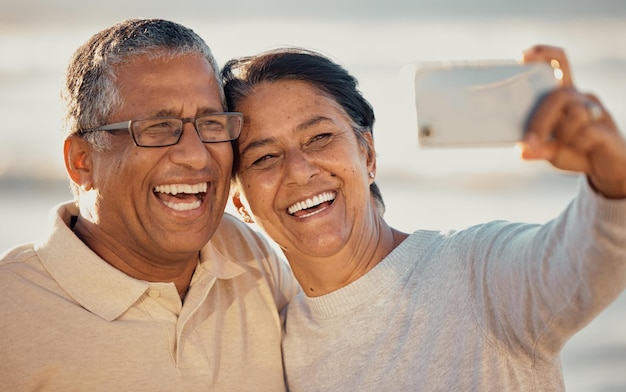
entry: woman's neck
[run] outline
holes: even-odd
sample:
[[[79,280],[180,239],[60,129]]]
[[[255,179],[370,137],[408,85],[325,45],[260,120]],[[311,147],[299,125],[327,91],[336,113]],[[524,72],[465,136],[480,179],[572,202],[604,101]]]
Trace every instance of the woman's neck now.
[[[337,253],[331,256],[320,257],[285,251],[285,254],[291,265],[293,272],[308,297],[315,297],[323,295],[339,289],[362,277],[379,263],[409,235],[389,227],[382,217],[379,217],[367,233],[354,233],[350,238],[347,244]]]

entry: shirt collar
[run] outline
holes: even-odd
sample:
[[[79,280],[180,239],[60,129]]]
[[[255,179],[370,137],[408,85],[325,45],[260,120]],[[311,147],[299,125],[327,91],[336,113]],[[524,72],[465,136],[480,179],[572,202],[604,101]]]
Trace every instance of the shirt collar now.
[[[220,279],[231,279],[247,271],[235,260],[234,260],[213,244],[213,238],[200,252],[200,259],[199,268],[200,268],[210,275]],[[218,230],[213,237],[222,235],[218,227]]]
[[[151,286],[148,282],[132,278],[109,264],[97,255],[74,234],[70,227],[72,216],[78,215],[78,208],[71,202],[56,207],[51,230],[46,238],[35,247],[42,263],[57,282],[77,303],[106,320],[111,321],[119,317],[137,302]],[[193,276],[192,283],[198,280],[198,275],[208,274],[219,279],[231,279],[245,272],[245,269],[209,242],[200,252],[200,263]]]
[[[134,304],[150,286],[147,282],[132,278],[112,266],[103,260],[86,245],[71,231],[70,224],[72,217],[78,215],[78,208],[72,203],[66,203],[57,207],[52,228],[48,237],[40,244],[36,246],[36,250],[43,264],[58,283],[75,301],[93,313],[109,321],[113,320],[118,317]]]

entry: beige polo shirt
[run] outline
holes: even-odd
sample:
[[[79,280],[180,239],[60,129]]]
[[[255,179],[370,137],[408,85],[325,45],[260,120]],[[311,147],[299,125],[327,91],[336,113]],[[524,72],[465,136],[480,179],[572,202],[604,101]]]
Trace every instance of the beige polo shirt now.
[[[79,212],[69,203],[58,207],[50,234],[44,242],[15,248],[0,257],[0,389],[10,391],[40,390],[53,391],[83,390],[88,391],[284,391],[280,345],[281,323],[279,312],[297,290],[297,284],[286,263],[281,260],[263,238],[227,213],[213,238],[203,250],[183,306],[173,283],[151,283],[131,278],[102,260],[77,238],[68,227],[71,217]]]

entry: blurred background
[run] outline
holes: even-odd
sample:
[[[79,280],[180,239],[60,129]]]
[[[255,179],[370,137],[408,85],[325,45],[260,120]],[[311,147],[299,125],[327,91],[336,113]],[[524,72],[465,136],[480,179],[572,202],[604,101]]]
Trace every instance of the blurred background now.
[[[17,243],[34,241],[41,235],[49,209],[70,197],[62,161],[61,114],[59,91],[65,65],[74,50],[96,32],[120,20],[133,17],[159,17],[177,21],[195,30],[208,42],[221,65],[229,59],[285,45],[313,48],[341,63],[359,79],[361,89],[376,110],[377,122],[374,132],[378,155],[378,181],[387,205],[387,221],[401,230],[460,228],[492,219],[544,222],[559,214],[574,194],[578,177],[555,171],[543,163],[522,162],[514,148],[426,150],[418,147],[411,71],[416,61],[520,59],[523,50],[537,43],[564,46],[569,56],[578,88],[597,93],[624,132],[626,126],[626,0],[557,0],[547,1],[478,0],[470,2],[459,0],[381,0],[283,0],[216,2],[144,0],[132,1],[38,0],[0,1],[0,178],[0,253]],[[567,391],[626,391],[626,294],[574,338],[562,353]]]

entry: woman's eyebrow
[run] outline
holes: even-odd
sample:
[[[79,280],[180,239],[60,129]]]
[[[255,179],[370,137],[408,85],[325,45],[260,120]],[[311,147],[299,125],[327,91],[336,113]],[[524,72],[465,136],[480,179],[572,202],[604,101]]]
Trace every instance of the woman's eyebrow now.
[[[307,129],[318,125],[325,122],[334,123],[333,120],[327,117],[323,116],[316,116],[300,124],[296,127],[296,131],[302,131]]]
[[[330,123],[334,123],[330,118],[323,116],[317,116],[303,122],[295,127],[295,132],[301,132],[326,122]],[[263,147],[267,145],[272,144],[276,142],[276,137],[269,137],[263,139],[255,140],[242,149],[240,155],[243,156],[250,150],[257,148]]]
[[[276,139],[273,137],[269,137],[263,139],[255,140],[249,144],[241,151],[240,155],[243,156],[250,150],[252,150],[256,148],[260,148],[267,145],[275,143]]]

